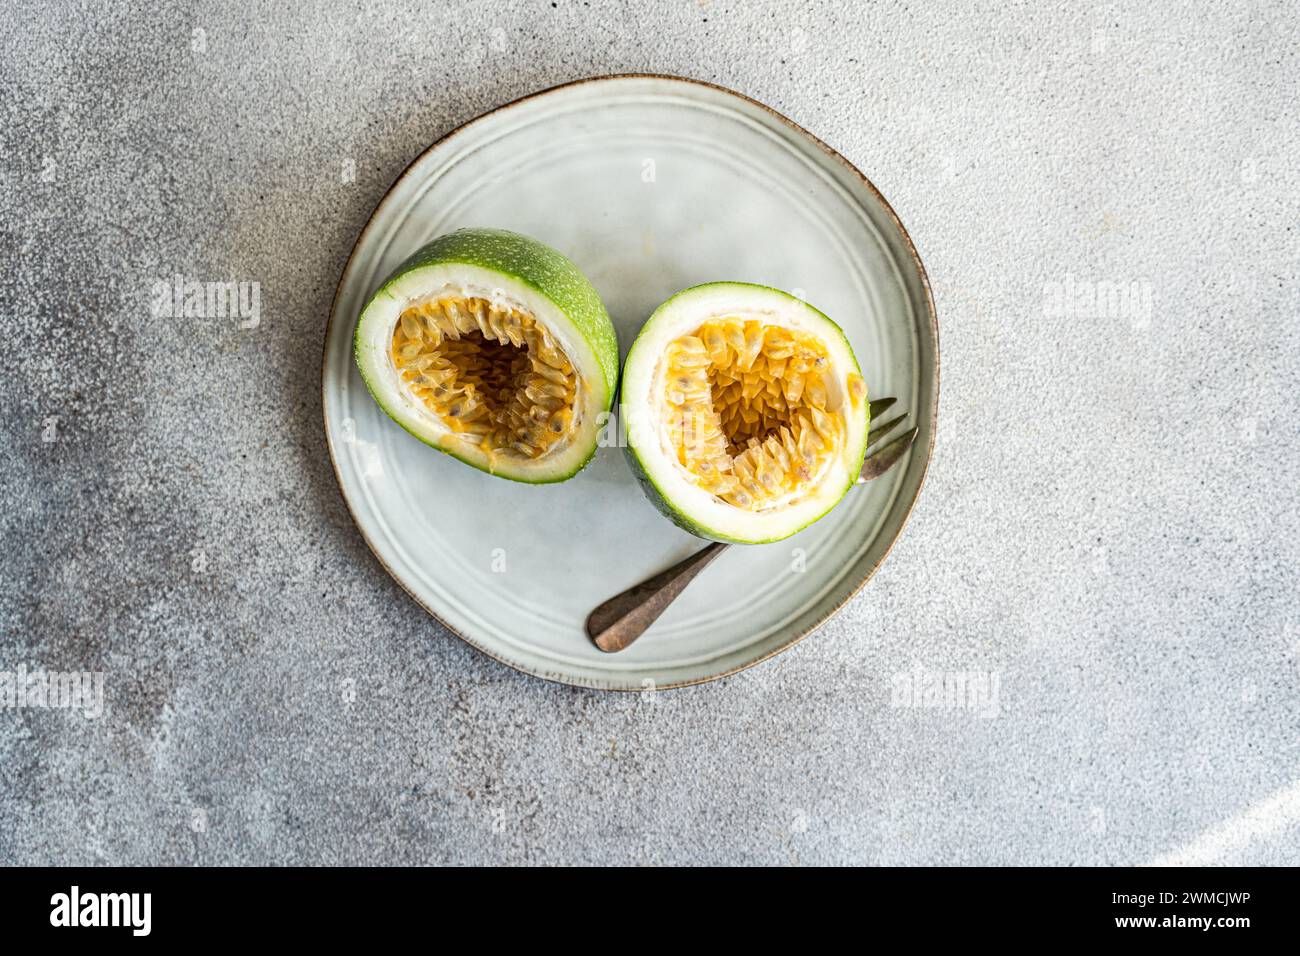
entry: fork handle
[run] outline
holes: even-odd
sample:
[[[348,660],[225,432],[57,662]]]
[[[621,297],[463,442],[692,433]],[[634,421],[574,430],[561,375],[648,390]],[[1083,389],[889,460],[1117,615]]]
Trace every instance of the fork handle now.
[[[726,544],[714,542],[664,571],[624,591],[596,607],[586,619],[586,632],[600,650],[611,653],[623,650],[637,640],[676,598],[695,576],[726,548]]]

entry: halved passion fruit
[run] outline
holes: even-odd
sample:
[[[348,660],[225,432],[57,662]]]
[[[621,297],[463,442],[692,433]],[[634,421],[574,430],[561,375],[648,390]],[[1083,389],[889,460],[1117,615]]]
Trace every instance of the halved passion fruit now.
[[[625,362],[622,390],[630,459],[650,499],[679,526],[702,537],[737,543],[762,543],[786,538],[825,515],[857,481],[865,451],[869,425],[867,388],[843,330],[818,310],[785,292],[758,285],[724,282],[697,286],[679,293],[655,310],[634,343]]]
[[[594,455],[604,413],[609,411],[617,380],[618,344],[611,321],[595,289],[567,257],[535,240],[503,230],[465,229],[432,240],[407,260],[379,288],[361,314],[355,334],[355,357],[365,383],[380,406],[393,420],[422,441],[484,471],[515,480],[534,483],[562,481],[579,471]]]

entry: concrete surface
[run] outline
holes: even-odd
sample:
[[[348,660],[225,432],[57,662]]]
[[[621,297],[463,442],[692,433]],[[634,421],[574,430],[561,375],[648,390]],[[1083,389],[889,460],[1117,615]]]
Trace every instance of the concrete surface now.
[[[332,3],[9,4],[0,27],[4,364],[1,667],[104,672],[103,717],[31,707],[0,710],[0,863],[1136,863],[1154,860],[1300,864],[1300,519],[1300,430],[1296,9],[1285,2],[1207,4],[1193,16],[1180,4],[897,5],[547,2],[399,6]],[[354,238],[389,183],[428,142],[477,113],[525,93],[588,75],[639,69],[712,79],[771,104],[845,152],[895,204],[930,270],[940,311],[943,369],[940,437],[929,481],[901,542],[875,581],[817,636],[769,664],[717,684],[637,698],[572,690],[511,673],[442,632],[384,573],[356,534],[335,487],[320,426],[319,357],[332,292]],[[169,275],[260,283],[260,323],[151,317],[152,283]],[[999,681],[989,707],[920,706],[901,689],[915,670]]]

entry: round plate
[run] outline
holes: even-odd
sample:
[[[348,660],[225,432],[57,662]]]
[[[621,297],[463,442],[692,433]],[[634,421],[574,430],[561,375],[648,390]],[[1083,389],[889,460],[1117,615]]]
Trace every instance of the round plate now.
[[[369,546],[391,575],[427,610],[474,647],[515,668],[546,679],[604,689],[664,688],[715,679],[770,657],[814,630],[861,588],[895,542],[918,494],[931,453],[938,397],[937,322],[923,267],[894,212],[860,172],[819,140],[764,105],[717,86],[673,77],[633,75],[584,80],[527,97],[473,120],[432,145],[392,186],[359,238],[340,282],[326,335],[323,370],[324,417],[328,443],[344,498]],[[782,543],[731,548],[700,575],[638,643],[614,656],[597,651],[585,635],[584,618],[596,604],[687,556],[704,544],[666,521],[643,496],[619,447],[602,447],[590,467],[562,485],[529,486],[491,477],[421,444],[387,418],[367,393],[351,356],[355,320],[370,294],[401,260],[431,238],[463,226],[497,226],[530,235],[566,253],[594,283],[613,317],[624,353],[653,308],[682,288],[710,280],[748,280],[785,289],[809,301],[844,326],[874,397],[895,396],[921,431],[909,455],[883,478],[855,489],[825,519]]]

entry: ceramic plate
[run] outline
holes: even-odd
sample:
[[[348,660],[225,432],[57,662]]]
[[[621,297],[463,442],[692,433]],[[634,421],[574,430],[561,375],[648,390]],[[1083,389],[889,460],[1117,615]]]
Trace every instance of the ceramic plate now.
[[[678,78],[640,75],[599,78],[562,86],[509,104],[462,126],[432,146],[392,186],[361,235],[341,279],[326,336],[323,372],[324,427],[342,493],[364,538],[386,569],[428,611],[466,641],[505,664],[542,678],[603,689],[663,688],[706,681],[762,661],[812,632],[862,587],[896,540],[921,486],[932,447],[938,396],[937,324],[924,270],[902,226],[882,196],[852,165],[804,130],[763,105],[720,87]],[[566,253],[595,284],[613,317],[624,353],[653,308],[681,288],[716,279],[772,284],[806,299],[844,326],[874,397],[895,395],[921,431],[911,453],[883,479],[854,489],[828,517],[792,538],[770,545],[731,548],[702,574],[639,642],[616,656],[597,651],[584,634],[584,617],[600,601],[676,562],[704,544],[665,520],[642,495],[619,447],[604,447],[586,470],[562,485],[530,486],[489,477],[419,443],[387,418],[368,395],[351,357],[354,322],[369,295],[399,262],[428,239],[464,226],[497,226],[532,236]]]

